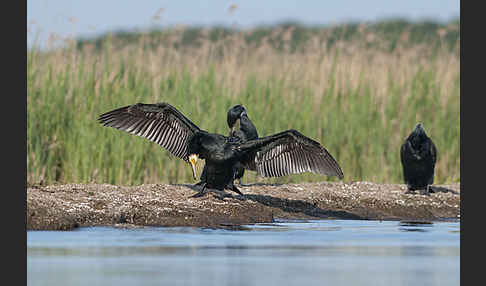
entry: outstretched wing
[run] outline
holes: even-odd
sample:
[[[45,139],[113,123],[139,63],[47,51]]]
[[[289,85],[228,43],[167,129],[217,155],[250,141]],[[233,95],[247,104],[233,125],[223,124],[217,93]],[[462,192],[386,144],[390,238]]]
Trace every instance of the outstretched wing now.
[[[128,132],[148,139],[160,145],[166,149],[172,154],[188,162],[187,146],[189,138],[195,133],[201,130],[174,107],[167,103],[148,104],[138,103],[137,104],[123,107],[100,115],[98,119],[101,124]]]
[[[326,149],[317,142],[303,135],[299,132],[295,130],[289,130],[272,135],[252,140],[241,144],[234,148],[248,154],[242,162],[248,170],[256,170],[258,174],[264,177],[277,177],[306,172],[337,176],[341,179],[343,178],[343,173],[339,165]]]

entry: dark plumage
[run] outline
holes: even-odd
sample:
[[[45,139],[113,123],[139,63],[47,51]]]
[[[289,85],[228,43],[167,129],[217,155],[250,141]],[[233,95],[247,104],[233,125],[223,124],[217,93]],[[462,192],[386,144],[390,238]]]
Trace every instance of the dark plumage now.
[[[194,178],[196,180],[196,167],[198,159],[205,159],[206,171],[205,181],[200,192],[194,196],[202,196],[208,189],[220,191],[229,186],[236,192],[242,194],[233,184],[234,176],[234,168],[237,164],[241,164],[247,169],[257,171],[262,177],[274,177],[309,171],[316,173],[338,176],[343,179],[343,173],[335,160],[319,143],[308,138],[294,130],[289,130],[272,135],[244,142],[235,136],[231,137],[210,133],[199,128],[175,108],[167,103],[149,104],[138,103],[134,105],[123,107],[100,115],[99,120],[101,124],[125,131],[148,139],[159,144],[172,154],[191,164]]]
[[[341,179],[344,177],[341,169],[339,165],[323,146],[319,143],[305,136],[296,130],[290,129],[273,135],[267,136],[241,143],[233,148],[241,152],[240,161],[246,169],[256,171],[261,177],[277,177],[306,172],[310,172],[327,175],[336,176]]]
[[[258,134],[256,128],[248,117],[246,109],[241,105],[236,105],[228,110],[227,115],[227,122],[229,129],[229,137],[236,137],[233,139],[242,142],[258,138]],[[237,162],[234,167],[234,179],[239,181],[243,177],[245,169],[243,165],[239,162]],[[206,170],[206,165],[205,165],[201,174],[200,181],[196,184],[197,186],[201,185],[205,182]],[[226,188],[230,189],[234,189],[234,184],[229,184],[231,185]],[[235,130],[235,127],[239,121],[240,128]]]
[[[422,124],[419,123],[401,146],[400,153],[401,161],[403,169],[403,174],[404,180],[408,187],[408,191],[423,190],[428,194],[430,190],[430,185],[433,184],[434,176],[434,171],[437,155],[436,147],[430,138],[426,134]]]
[[[249,118],[246,109],[241,105],[236,105],[227,111],[227,124],[230,129],[229,136],[235,136],[245,141],[249,140],[258,139],[258,133],[256,128]],[[238,119],[240,123],[240,130],[235,129],[236,124],[237,125]]]
[[[227,122],[230,129],[229,136],[238,137],[243,143],[249,140],[253,140],[258,138],[258,133],[256,128],[249,118],[246,109],[241,105],[236,105],[229,110],[227,114]],[[244,175],[245,170],[243,165],[238,163],[235,167],[235,180],[241,181],[241,179]],[[238,121],[240,122],[240,129],[234,129]]]

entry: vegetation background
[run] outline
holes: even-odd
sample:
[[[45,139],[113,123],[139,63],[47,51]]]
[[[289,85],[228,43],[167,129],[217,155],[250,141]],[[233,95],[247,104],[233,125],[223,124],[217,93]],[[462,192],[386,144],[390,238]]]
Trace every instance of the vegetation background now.
[[[399,152],[400,146],[418,122],[422,122],[438,149],[435,184],[460,182],[460,102],[459,19],[444,24],[433,22],[410,22],[398,19],[370,23],[352,23],[335,26],[311,27],[292,22],[246,30],[221,27],[206,28],[182,27],[144,32],[118,32],[91,39],[66,40],[66,47],[43,51],[35,47],[27,51],[27,184],[82,183],[91,182],[130,185],[146,183],[192,183],[191,169],[181,160],[177,159],[155,143],[112,128],[103,127],[96,121],[99,114],[136,102],[152,103],[165,101],[173,105],[200,127],[211,132],[227,134],[226,111],[235,104],[244,104],[261,137],[292,128],[318,141],[333,155],[343,169],[345,181],[370,181],[380,183],[403,183]],[[261,178],[249,170],[242,181],[271,183],[333,181],[337,178],[305,173],[279,178]]]

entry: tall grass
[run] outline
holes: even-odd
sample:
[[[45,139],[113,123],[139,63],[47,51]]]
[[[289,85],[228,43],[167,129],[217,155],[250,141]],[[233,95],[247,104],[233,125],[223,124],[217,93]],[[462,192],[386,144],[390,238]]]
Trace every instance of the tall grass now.
[[[196,34],[198,45],[182,46],[184,32],[168,32],[163,39],[143,35],[128,43],[108,34],[99,45],[86,43],[80,47],[74,43],[66,48],[48,52],[31,49],[27,55],[27,183],[92,182],[129,185],[160,182],[171,183],[193,182],[190,167],[154,143],[118,130],[101,126],[97,121],[98,115],[118,107],[136,103],[169,102],[200,127],[208,131],[227,134],[226,112],[234,104],[244,104],[261,137],[292,128],[322,143],[342,167],[346,181],[364,180],[385,183],[402,183],[399,146],[418,122],[422,122],[438,149],[435,183],[448,183],[460,181],[459,53],[458,45],[451,49],[451,43],[442,45],[410,44],[405,31],[401,37],[392,41],[373,31],[362,33],[357,39],[336,38],[334,33],[324,30],[307,35],[305,42],[298,45],[292,44],[292,27],[280,27],[263,34],[258,42],[247,40],[250,32],[240,31],[226,32],[222,38],[215,37],[215,30],[202,30]],[[336,179],[308,173],[278,178],[260,178],[253,172],[247,172],[244,181],[249,182],[309,182]],[[272,44],[276,38],[281,42],[276,46]]]

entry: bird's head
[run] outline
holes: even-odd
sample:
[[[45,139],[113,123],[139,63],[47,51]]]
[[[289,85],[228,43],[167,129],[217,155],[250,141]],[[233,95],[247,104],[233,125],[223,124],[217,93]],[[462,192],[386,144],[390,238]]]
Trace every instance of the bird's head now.
[[[409,140],[414,148],[419,149],[419,146],[424,142],[425,142],[428,137],[427,136],[424,129],[422,124],[420,123],[418,123],[412,132],[409,137]]]
[[[422,124],[423,123],[418,123],[414,129],[413,132],[418,135],[425,134],[425,130]]]
[[[241,116],[247,116],[247,113],[245,108],[241,105],[236,105],[227,111],[227,122],[228,126],[230,129],[230,135],[232,134],[238,121],[240,120]]]

